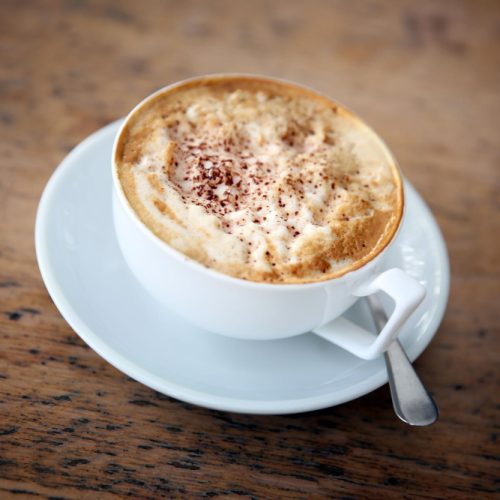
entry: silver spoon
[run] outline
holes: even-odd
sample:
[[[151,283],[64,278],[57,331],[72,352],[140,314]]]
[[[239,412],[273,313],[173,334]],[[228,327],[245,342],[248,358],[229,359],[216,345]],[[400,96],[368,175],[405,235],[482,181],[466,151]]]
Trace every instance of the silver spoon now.
[[[407,424],[415,426],[427,426],[436,422],[439,416],[439,411],[433,399],[427,391],[414,369],[400,342],[397,338],[384,354],[388,374],[390,390],[394,409],[398,417]],[[380,301],[374,294],[367,298],[376,327],[380,331],[387,321],[387,316]]]

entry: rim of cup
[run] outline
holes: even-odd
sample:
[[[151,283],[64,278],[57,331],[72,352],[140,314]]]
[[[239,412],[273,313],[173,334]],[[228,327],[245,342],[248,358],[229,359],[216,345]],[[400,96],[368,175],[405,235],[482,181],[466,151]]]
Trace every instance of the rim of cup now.
[[[112,165],[113,190],[117,194],[119,203],[145,236],[166,253],[183,264],[220,280],[247,287],[275,290],[281,289],[290,291],[298,289],[321,287],[333,282],[348,281],[358,271],[370,268],[374,266],[394,241],[401,227],[405,209],[404,183],[402,174],[399,164],[389,148],[381,137],[377,134],[373,128],[348,107],[326,95],[306,85],[300,84],[284,79],[249,73],[214,73],[181,80],[163,87],[144,98],[127,114],[116,135],[113,146],[111,159]],[[146,105],[161,95],[187,85],[225,78],[238,78],[283,84],[289,86],[312,93],[329,101],[358,123],[362,128],[374,138],[384,153],[390,161],[390,165],[398,182],[398,187],[401,204],[397,215],[398,220],[391,233],[372,256],[366,261],[360,261],[358,266],[356,262],[342,274],[333,277],[300,283],[272,283],[247,280],[229,275],[208,267],[178,251],[155,234],[139,217],[126,196],[118,176],[116,157],[125,132],[132,117]]]

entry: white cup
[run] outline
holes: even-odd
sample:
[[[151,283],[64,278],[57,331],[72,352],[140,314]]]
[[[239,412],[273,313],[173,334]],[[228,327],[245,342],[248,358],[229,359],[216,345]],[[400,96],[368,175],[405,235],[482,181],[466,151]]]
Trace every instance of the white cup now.
[[[201,328],[230,337],[261,340],[285,338],[311,331],[363,359],[372,359],[385,352],[398,334],[403,324],[425,297],[425,288],[402,270],[396,268],[379,272],[390,247],[394,243],[395,235],[382,251],[366,264],[340,277],[328,280],[302,284],[273,284],[252,282],[232,277],[208,268],[178,252],[156,236],[139,218],[128,202],[118,177],[115,159],[117,147],[129,117],[156,95],[174,87],[169,86],[146,98],[128,116],[117,135],[112,155],[113,185],[113,212],[117,238],[127,264],[140,283],[161,303]],[[395,307],[386,325],[377,336],[340,316],[360,297],[372,294],[382,290],[394,300]],[[381,147],[392,157],[384,143],[379,139]]]

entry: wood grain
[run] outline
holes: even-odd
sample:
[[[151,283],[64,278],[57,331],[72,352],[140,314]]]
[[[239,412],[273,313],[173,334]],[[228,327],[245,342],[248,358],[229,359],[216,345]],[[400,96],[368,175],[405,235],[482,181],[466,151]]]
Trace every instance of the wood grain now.
[[[75,0],[18,2],[2,1],[0,28],[0,498],[216,497],[247,498],[487,498],[499,493],[498,424],[500,420],[498,361],[500,326],[499,297],[500,173],[500,3],[492,1],[392,2],[293,1],[121,2]],[[308,414],[272,417],[238,415],[197,408],[158,394],[121,374],[83,344],[58,313],[47,294],[37,268],[32,241],[37,201],[49,176],[68,151],[91,132],[122,115],[152,90],[188,76],[219,71],[247,71],[288,78],[328,93],[358,111],[388,141],[407,175],[431,206],[443,230],[452,262],[452,289],[446,317],[433,343],[415,365],[440,405],[441,421],[431,428],[413,429],[402,425],[393,414],[387,387],[342,406]]]

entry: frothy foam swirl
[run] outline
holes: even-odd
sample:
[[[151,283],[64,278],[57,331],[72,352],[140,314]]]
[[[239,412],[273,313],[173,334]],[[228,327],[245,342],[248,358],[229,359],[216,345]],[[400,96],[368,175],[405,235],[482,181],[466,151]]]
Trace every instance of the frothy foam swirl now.
[[[396,170],[387,152],[373,133],[354,117],[325,98],[295,86],[272,81],[225,77],[182,86],[154,98],[132,115],[122,135],[116,158],[118,174],[128,200],[143,222],[158,236],[179,251],[211,268],[236,277],[257,281],[288,283],[322,280],[342,274],[369,259],[394,233],[400,218],[402,195]]]

